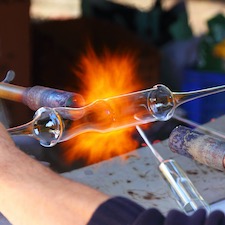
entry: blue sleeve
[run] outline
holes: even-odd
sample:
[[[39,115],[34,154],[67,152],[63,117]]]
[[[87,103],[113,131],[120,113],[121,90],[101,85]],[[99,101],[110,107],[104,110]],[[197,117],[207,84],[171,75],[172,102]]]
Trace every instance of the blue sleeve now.
[[[147,211],[142,207],[130,200],[126,198],[120,197],[115,197],[111,199],[110,199],[102,204],[98,208],[93,215],[91,219],[87,225],[142,225],[160,225],[164,222],[164,218],[162,215],[158,210],[154,209],[147,210]],[[148,222],[150,218],[153,223]]]
[[[132,201],[126,198],[122,197],[114,197],[101,204],[95,212],[87,225],[225,225],[225,217],[223,212],[219,211],[214,211],[207,217],[204,209],[200,209],[190,216],[188,216],[182,212],[175,210],[171,210],[165,218],[158,209],[153,208],[145,209],[139,205]]]

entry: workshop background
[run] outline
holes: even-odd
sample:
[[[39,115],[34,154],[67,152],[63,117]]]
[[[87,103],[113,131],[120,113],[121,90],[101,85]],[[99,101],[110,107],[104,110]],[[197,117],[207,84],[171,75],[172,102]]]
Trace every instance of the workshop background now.
[[[102,92],[119,88],[120,92],[134,91],[149,88],[156,84],[161,83],[168,86],[172,91],[190,91],[225,84],[225,4],[223,0],[116,0],[5,0],[0,2],[0,75],[2,81],[9,70],[15,70],[16,78],[10,83],[24,87],[32,87],[38,85],[85,94],[85,101],[87,96],[93,101],[97,99],[96,89],[102,88]],[[111,195],[119,195],[127,197],[146,207],[155,207],[160,209],[165,215],[171,208],[178,209],[178,205],[174,200],[169,188],[160,175],[158,168],[158,164],[133,126],[133,132],[131,137],[124,135],[123,131],[105,139],[104,135],[88,134],[74,138],[70,141],[58,144],[51,148],[45,148],[36,140],[31,137],[14,136],[13,140],[20,149],[50,168],[64,176],[91,186],[96,189]],[[142,127],[149,140],[164,159],[173,159],[177,161],[198,190],[209,204],[220,202],[221,208],[224,212],[224,173],[183,156],[172,152],[169,148],[167,139],[174,127],[183,123],[179,120],[173,118],[168,121],[152,123]],[[221,93],[187,103],[176,110],[176,115],[199,124],[203,124],[207,131],[217,131],[224,136],[225,128],[225,94]],[[34,112],[22,103],[0,99],[0,121],[7,127],[12,127],[23,124],[32,120]],[[108,85],[100,86],[104,72],[110,77]],[[8,221],[0,214],[0,225],[9,225]],[[217,209],[216,205],[211,209]]]
[[[141,84],[141,89],[151,88],[155,84],[161,83],[166,85],[173,91],[188,91],[225,84],[225,15],[224,1],[190,0],[186,1],[162,0],[113,0],[109,1],[103,0],[38,0],[8,1],[0,1],[0,74],[3,80],[8,70],[14,70],[16,74],[13,84],[29,87],[39,85],[80,93],[85,89],[81,84],[79,63],[81,55],[91,46],[97,57],[101,57],[104,53],[105,47],[111,52],[127,52],[135,55],[137,59],[137,76]],[[225,113],[225,94],[222,93],[185,104],[176,111],[181,115],[191,120],[202,124],[220,116]],[[9,127],[22,124],[31,120],[34,113],[26,106],[20,103],[1,100],[1,120]],[[171,120],[167,122],[157,122],[147,131],[149,139],[153,141],[166,139],[174,126],[181,123],[177,121]],[[57,152],[49,152],[41,154],[32,153],[41,160],[53,162],[57,170],[62,171],[71,169],[71,165],[67,166],[58,160]],[[77,72],[77,77],[73,74]]]

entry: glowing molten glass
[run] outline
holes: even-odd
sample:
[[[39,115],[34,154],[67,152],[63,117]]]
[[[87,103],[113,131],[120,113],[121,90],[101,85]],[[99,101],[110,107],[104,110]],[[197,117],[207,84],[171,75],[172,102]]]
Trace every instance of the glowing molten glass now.
[[[98,99],[106,98],[135,91],[141,89],[141,83],[138,79],[136,71],[137,67],[137,61],[134,55],[127,54],[111,53],[106,51],[99,57],[90,47],[88,52],[81,57],[79,68],[74,70],[75,74],[80,78],[82,90],[81,94],[84,96],[87,104],[88,104]],[[100,133],[90,132],[78,135],[78,136],[62,144],[64,151],[64,155],[67,162],[72,162],[77,159],[81,158],[85,159],[88,163],[92,163],[109,158],[113,156],[122,154],[135,149],[138,145],[137,141],[134,140],[132,136],[135,127],[104,133]]]

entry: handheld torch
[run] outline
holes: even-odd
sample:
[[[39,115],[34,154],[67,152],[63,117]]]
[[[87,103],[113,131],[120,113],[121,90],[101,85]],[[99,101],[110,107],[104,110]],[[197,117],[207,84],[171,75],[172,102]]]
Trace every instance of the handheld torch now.
[[[14,71],[10,70],[7,74],[5,79],[1,82],[0,83],[0,98],[18,102],[20,102],[26,105],[31,109],[35,111],[36,110],[44,106],[53,108],[56,107],[78,107],[83,106],[85,101],[81,95],[73,92],[69,92],[51,88],[41,86],[37,86],[29,87],[27,88],[16,85],[10,84],[10,82],[14,79],[15,75]]]

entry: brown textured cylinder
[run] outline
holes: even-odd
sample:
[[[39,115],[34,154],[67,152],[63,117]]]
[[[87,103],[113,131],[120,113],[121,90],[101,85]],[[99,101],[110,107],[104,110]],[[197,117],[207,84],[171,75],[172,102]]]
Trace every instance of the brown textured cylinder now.
[[[193,159],[201,163],[213,168],[224,171],[225,142],[214,137],[203,134],[192,129],[184,126],[177,126],[171,133],[169,139],[169,145],[170,149],[174,152],[185,156]]]

